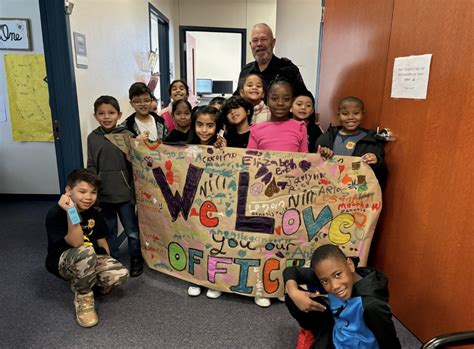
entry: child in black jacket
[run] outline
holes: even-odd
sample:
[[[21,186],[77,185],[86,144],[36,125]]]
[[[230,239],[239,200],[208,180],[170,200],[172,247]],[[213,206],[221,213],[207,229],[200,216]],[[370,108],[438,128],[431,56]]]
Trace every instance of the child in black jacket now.
[[[384,153],[383,144],[378,141],[375,137],[376,131],[359,127],[364,117],[364,104],[362,100],[356,97],[351,96],[343,99],[339,102],[337,116],[341,125],[337,127],[331,127],[316,140],[316,150],[325,158],[329,158],[335,155],[358,156],[365,162],[371,166],[382,188],[384,187],[387,175],[387,167],[384,158]]]
[[[165,124],[165,120],[160,116],[151,110],[152,99],[153,95],[150,89],[143,82],[135,82],[129,89],[129,93],[130,103],[135,112],[128,117],[127,118],[122,125],[128,129],[138,140],[163,141],[168,134],[168,130]]]
[[[297,267],[290,267],[284,270],[284,276],[287,293],[286,302],[291,314],[299,323],[301,327],[312,332],[315,338],[312,348],[381,348],[396,349],[401,348],[399,340],[396,333],[388,300],[388,280],[384,274],[372,268],[357,268],[352,258],[347,258],[337,246],[329,244],[321,246],[314,252],[311,262],[311,268]],[[308,291],[303,290],[299,285],[307,285]],[[320,296],[325,292],[329,293],[327,298]]]

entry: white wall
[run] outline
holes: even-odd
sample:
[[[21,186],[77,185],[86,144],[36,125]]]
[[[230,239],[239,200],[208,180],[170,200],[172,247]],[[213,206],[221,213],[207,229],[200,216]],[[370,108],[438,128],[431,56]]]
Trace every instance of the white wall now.
[[[241,43],[241,35],[236,33],[192,32],[188,32],[196,39],[195,47],[196,57],[195,74],[196,78],[209,78],[215,80],[231,80],[234,82],[233,89],[237,89],[238,78],[241,68],[241,57],[240,53]]]
[[[314,95],[316,88],[316,81],[318,61],[318,56],[321,10],[321,0],[278,0],[277,5],[276,30],[278,34],[276,43],[275,54],[280,57],[286,57],[292,60],[298,66],[307,87]]]
[[[8,101],[4,62],[4,54],[27,53],[43,53],[43,44],[38,0],[0,0],[0,17],[11,18],[29,18],[31,23],[33,51],[14,51],[4,50],[0,51],[0,95],[5,98],[7,117],[7,122],[0,122],[0,193],[25,194],[59,194],[59,183],[55,148],[54,143],[34,142],[13,142]]]
[[[148,1],[144,0],[81,0],[76,2],[70,20],[71,32],[78,32],[85,35],[88,55],[88,69],[75,68],[81,128],[82,143],[85,161],[87,156],[87,135],[98,126],[93,116],[93,104],[96,98],[102,95],[110,95],[117,98],[123,111],[122,121],[134,111],[129,104],[128,89],[131,84],[137,81],[148,82],[150,72],[143,68],[150,50],[149,37],[149,18]],[[171,37],[170,42],[170,60],[174,67],[174,35],[173,30],[176,22],[177,10],[173,0],[152,0],[152,4],[169,19]]]

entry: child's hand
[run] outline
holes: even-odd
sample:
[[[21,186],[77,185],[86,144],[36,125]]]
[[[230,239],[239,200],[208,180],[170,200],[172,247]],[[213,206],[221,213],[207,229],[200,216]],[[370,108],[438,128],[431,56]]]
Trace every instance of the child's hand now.
[[[227,146],[227,142],[225,138],[221,136],[218,136],[216,142],[215,141],[214,146],[218,148],[222,148]]]
[[[72,199],[69,194],[66,193],[61,196],[58,202],[58,204],[62,209],[66,210],[69,208],[74,207],[74,203]]]
[[[312,299],[320,295],[319,292],[311,293],[305,291],[299,290],[295,290],[290,294],[288,294],[298,308],[299,309],[304,312],[317,311],[322,312],[326,310],[325,306],[317,302]]]
[[[361,158],[364,162],[370,165],[376,164],[378,161],[377,156],[375,154],[371,153],[365,153]]]
[[[149,135],[148,131],[143,131],[143,132],[135,138],[138,140],[143,141],[147,140]]]
[[[328,159],[332,157],[334,153],[330,148],[326,147],[324,147],[318,146],[318,150],[317,151],[324,159]]]

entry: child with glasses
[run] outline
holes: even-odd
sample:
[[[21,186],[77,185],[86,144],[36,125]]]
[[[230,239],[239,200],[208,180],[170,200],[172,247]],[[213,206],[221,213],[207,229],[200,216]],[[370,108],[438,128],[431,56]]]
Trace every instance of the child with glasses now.
[[[137,82],[132,84],[129,90],[129,95],[130,103],[135,112],[128,117],[123,124],[128,130],[132,132],[137,139],[142,140],[160,141],[164,140],[168,133],[164,120],[154,112],[151,111],[152,93],[150,89],[143,82]]]

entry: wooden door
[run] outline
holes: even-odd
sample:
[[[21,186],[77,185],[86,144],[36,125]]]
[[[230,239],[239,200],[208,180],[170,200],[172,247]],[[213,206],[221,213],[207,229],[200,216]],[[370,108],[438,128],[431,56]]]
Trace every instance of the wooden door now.
[[[388,51],[393,5],[393,0],[325,0],[325,9],[320,69],[320,78],[318,104],[318,111],[320,115],[320,120],[324,131],[330,123],[335,124],[336,107],[339,100],[347,96],[358,96],[365,102],[366,116],[365,126],[370,127],[378,126],[382,102]]]
[[[338,98],[350,94],[358,95],[366,102],[367,118],[364,124],[371,128],[380,125],[391,128],[400,137],[385,149],[390,174],[384,196],[384,208],[372,245],[370,263],[388,274],[393,312],[409,329],[423,341],[442,333],[474,329],[473,274],[474,248],[473,205],[474,189],[472,177],[474,170],[474,119],[473,24],[474,2],[470,0],[459,0],[447,2],[443,0],[413,0],[373,1],[327,0],[321,65],[320,106],[323,122],[331,121]],[[427,100],[394,99],[390,98],[393,64],[395,57],[433,53]]]
[[[385,85],[380,123],[393,129],[400,138],[386,148],[390,175],[384,197],[384,207],[379,234],[372,246],[373,263],[387,273],[390,279],[391,301],[395,315],[423,341],[440,333],[474,329],[474,283],[473,279],[474,245],[473,205],[474,189],[472,176],[474,172],[474,93],[473,26],[474,0],[445,1],[441,0],[395,0]],[[395,57],[433,53],[427,100],[390,99],[393,64]]]

